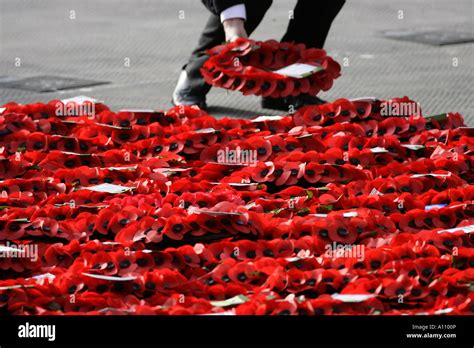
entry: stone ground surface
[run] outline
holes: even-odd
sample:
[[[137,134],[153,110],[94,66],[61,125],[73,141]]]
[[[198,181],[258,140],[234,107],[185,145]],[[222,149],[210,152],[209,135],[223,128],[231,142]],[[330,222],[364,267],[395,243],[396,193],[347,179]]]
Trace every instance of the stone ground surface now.
[[[0,0],[0,81],[13,78],[43,75],[54,75],[84,78],[110,82],[109,84],[83,89],[42,93],[0,87],[0,104],[10,101],[25,102],[45,101],[83,94],[103,100],[114,109],[134,107],[165,109],[170,108],[170,97],[180,69],[196,42],[208,13],[198,0]],[[436,46],[384,38],[381,32],[385,30],[400,31],[417,29],[473,32],[474,10],[473,0],[349,0],[335,21],[326,45],[327,51],[344,66],[340,77],[332,89],[320,96],[329,100],[345,97],[375,96],[381,98],[397,97],[406,95],[421,103],[424,114],[436,114],[451,111],[462,112],[470,125],[474,125],[473,80],[474,66],[474,43]],[[250,117],[261,114],[277,114],[273,111],[261,109],[258,97],[249,97],[219,89],[213,89],[208,98],[210,113],[216,116]],[[274,4],[252,38],[259,39],[281,38],[287,25],[288,11],[293,8],[296,1],[274,0]]]

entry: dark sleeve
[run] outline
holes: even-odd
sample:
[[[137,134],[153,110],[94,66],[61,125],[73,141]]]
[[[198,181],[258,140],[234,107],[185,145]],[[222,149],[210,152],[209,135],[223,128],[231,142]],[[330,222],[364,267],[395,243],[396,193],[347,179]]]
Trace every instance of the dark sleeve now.
[[[216,15],[220,15],[221,12],[232,6],[245,3],[245,1],[241,0],[201,0],[204,4],[212,13]],[[256,1],[258,0],[253,0]]]

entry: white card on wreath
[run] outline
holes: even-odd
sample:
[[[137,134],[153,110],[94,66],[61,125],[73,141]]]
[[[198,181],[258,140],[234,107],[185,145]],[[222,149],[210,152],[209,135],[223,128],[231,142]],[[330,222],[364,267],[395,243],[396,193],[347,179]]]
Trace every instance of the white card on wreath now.
[[[262,115],[264,116],[259,116],[256,118],[249,121],[256,123],[257,122],[274,121],[278,121],[283,119],[285,117],[283,116],[276,115],[276,116],[267,115]]]
[[[89,277],[102,280],[117,281],[129,281],[134,280],[137,278],[134,276],[126,276],[122,277],[112,276],[103,275],[86,273],[83,272],[82,274]]]
[[[226,300],[218,301],[211,301],[210,303],[215,307],[224,307],[242,304],[248,301],[248,298],[244,295],[240,294],[240,295],[235,296]]]
[[[94,104],[103,103],[103,102],[91,97],[80,95],[82,96],[78,96],[61,100],[62,103],[65,104],[72,102],[78,104],[82,104],[85,102],[90,102]]]
[[[348,303],[356,303],[363,302],[371,298],[373,298],[377,296],[374,294],[337,294],[337,293],[331,295],[333,299]]]
[[[316,66],[308,64],[300,63],[295,63],[278,70],[272,72],[274,73],[287,76],[289,77],[298,78],[304,78],[309,76],[317,72],[324,70],[325,69],[320,66]]]
[[[105,183],[101,184],[87,187],[84,187],[84,189],[97,192],[102,192],[114,194],[123,193],[132,189],[131,187],[127,187],[113,184]]]
[[[447,229],[438,231],[438,233],[443,233],[445,232],[452,233],[456,232],[461,231],[467,234],[474,232],[474,225],[467,225],[469,226],[454,227],[456,228]]]

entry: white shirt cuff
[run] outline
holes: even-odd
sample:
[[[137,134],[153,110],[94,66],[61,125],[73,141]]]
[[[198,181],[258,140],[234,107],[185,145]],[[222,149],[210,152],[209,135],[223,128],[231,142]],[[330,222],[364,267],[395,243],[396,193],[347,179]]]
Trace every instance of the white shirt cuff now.
[[[220,16],[221,22],[223,22],[228,19],[240,18],[244,20],[246,20],[246,9],[245,4],[239,4],[228,8],[225,10],[221,12]]]

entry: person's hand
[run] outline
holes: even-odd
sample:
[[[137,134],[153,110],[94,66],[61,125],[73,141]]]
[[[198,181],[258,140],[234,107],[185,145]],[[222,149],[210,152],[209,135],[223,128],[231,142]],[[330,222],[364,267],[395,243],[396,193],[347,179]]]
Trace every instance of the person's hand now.
[[[239,18],[234,18],[232,19],[228,19],[223,22],[223,25],[226,37],[226,41],[232,42],[239,38],[248,38],[248,36],[244,26],[244,20]]]

